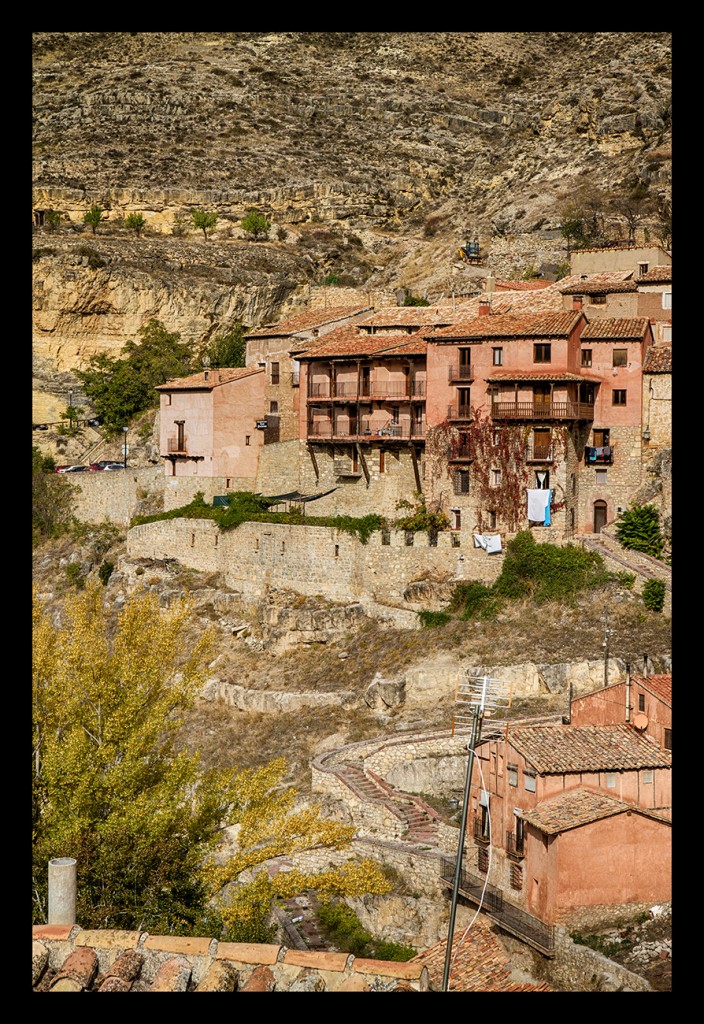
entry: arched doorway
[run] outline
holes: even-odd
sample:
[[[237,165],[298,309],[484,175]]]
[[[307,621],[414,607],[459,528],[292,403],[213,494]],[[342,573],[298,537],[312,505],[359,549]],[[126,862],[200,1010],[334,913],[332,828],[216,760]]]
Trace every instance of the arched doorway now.
[[[607,505],[605,501],[601,500],[594,501],[593,514],[593,533],[600,533],[607,521]]]

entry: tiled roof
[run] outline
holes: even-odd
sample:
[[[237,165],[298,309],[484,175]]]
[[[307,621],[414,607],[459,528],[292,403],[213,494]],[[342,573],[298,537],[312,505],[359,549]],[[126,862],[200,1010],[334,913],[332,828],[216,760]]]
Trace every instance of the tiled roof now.
[[[400,332],[396,334],[363,334],[358,329],[358,324],[339,327],[330,332],[322,339],[314,345],[297,354],[298,360],[340,357],[358,357],[386,354],[387,349],[389,354],[409,355],[414,354],[425,354],[427,345],[423,337]]]
[[[206,937],[194,938],[151,934],[137,931],[85,930],[76,925],[33,925],[32,962],[32,991],[232,992],[237,991],[429,991],[429,973],[423,962],[397,962],[358,958],[346,953],[292,949],[274,944],[222,942]]]
[[[670,707],[672,707],[672,674],[652,674],[647,676],[631,675],[631,681],[650,691],[654,695],[660,699]]]
[[[655,249],[668,255],[667,251],[662,246],[656,245],[632,243],[634,244],[628,245],[602,246],[585,248],[576,250],[576,254],[584,252],[620,252],[632,250],[651,250]]]
[[[448,991],[467,992],[552,991],[546,983],[530,983],[513,980],[511,975],[512,969],[504,947],[485,921],[478,916],[469,929],[454,931],[448,985]],[[428,968],[431,991],[442,991],[447,946],[445,941],[441,941],[413,957],[408,963],[421,963]]]
[[[672,265],[667,266],[658,266],[650,268],[646,273],[637,279],[638,284],[644,283],[648,284],[653,283],[672,283]]]
[[[572,310],[571,311],[536,313],[510,313],[502,314],[492,313],[478,316],[466,322],[458,322],[448,327],[438,330],[430,340],[437,341],[452,341],[458,338],[513,337],[567,337],[583,313]]]
[[[509,730],[508,741],[539,774],[548,774],[645,769],[672,766],[671,751],[662,750],[651,738],[637,733],[626,724],[611,726],[525,726]]]
[[[672,373],[672,345],[667,345],[654,345],[649,348],[646,354],[643,366],[643,373]]]
[[[266,324],[249,332],[245,336],[246,340],[264,337],[282,337],[329,324],[335,321],[363,313],[373,308],[369,305],[348,305],[323,308],[318,307],[300,312],[284,320]]]
[[[514,281],[495,280],[495,288],[501,290],[526,291],[540,290],[550,286],[554,282],[539,280]]]
[[[595,318],[587,324],[581,335],[580,341],[626,339],[641,340],[649,327],[649,318]]]
[[[469,303],[457,303],[457,308],[454,312],[451,306],[430,306],[426,307],[402,306],[383,307],[358,322],[362,328],[369,327],[420,327],[452,323],[457,317],[459,310],[465,308]]]
[[[670,821],[655,813],[620,800],[598,791],[577,789],[562,794],[552,799],[542,802],[529,811],[523,811],[519,816],[525,821],[547,834],[555,834],[628,811],[638,813],[670,825]]]
[[[209,377],[206,381],[204,371],[185,377],[168,380],[164,385],[158,385],[155,389],[161,391],[190,390],[212,390],[216,387],[245,377],[264,372],[260,367],[249,367],[212,369],[208,371]]]
[[[570,372],[554,372],[537,370],[529,371],[506,371],[498,370],[485,378],[487,382],[503,382],[527,380],[551,381],[556,382],[599,382],[601,378],[581,375]]]

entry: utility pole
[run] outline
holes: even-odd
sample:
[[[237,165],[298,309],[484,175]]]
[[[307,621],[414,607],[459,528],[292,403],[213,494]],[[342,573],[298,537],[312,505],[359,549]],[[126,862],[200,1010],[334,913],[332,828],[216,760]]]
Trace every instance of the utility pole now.
[[[483,717],[492,715],[497,708],[511,706],[511,687],[499,680],[484,676],[457,682],[456,704],[466,706],[471,714],[471,733],[468,745],[468,758],[464,789],[464,794],[453,885],[442,987],[442,991],[448,991],[453,937],[458,895],[461,877],[466,826],[469,809],[470,791],[475,749],[480,737]],[[467,711],[460,710],[453,722],[453,734],[467,725]]]
[[[611,634],[611,630],[608,625],[609,620],[608,615],[608,609],[606,609],[603,616],[604,628],[604,637],[603,641],[604,655],[604,686],[608,686],[608,670],[609,648],[609,638]]]

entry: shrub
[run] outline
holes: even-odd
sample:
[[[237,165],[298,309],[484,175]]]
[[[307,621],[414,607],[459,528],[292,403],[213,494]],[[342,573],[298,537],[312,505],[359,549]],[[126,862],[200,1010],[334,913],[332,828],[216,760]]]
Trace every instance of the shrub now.
[[[450,607],[451,611],[460,613],[459,617],[464,620],[496,618],[502,604],[501,600],[494,592],[493,588],[475,580],[472,580],[458,584],[452,596]]]
[[[451,616],[448,612],[438,611],[421,610],[418,614],[423,627],[430,628],[442,626],[451,620]]]
[[[86,581],[82,570],[80,564],[76,563],[70,563],[65,568],[65,574],[70,585],[74,586],[78,589],[84,589]]]
[[[643,588],[642,595],[645,606],[651,611],[660,612],[663,610],[666,590],[665,584],[663,580],[652,578],[647,581]]]
[[[352,953],[356,956],[390,961],[405,962],[415,956],[417,951],[412,947],[382,940],[376,940],[362,925],[354,911],[344,903],[328,901],[320,904],[317,910],[317,919],[329,940],[343,952]]]
[[[513,599],[529,596],[538,604],[556,600],[569,601],[581,590],[597,588],[615,577],[605,569],[603,559],[599,555],[572,544],[561,547],[547,543],[537,545],[530,531],[521,531],[508,544],[501,573],[495,582],[493,589],[496,595]]]
[[[334,273],[330,273],[325,276],[323,283],[324,286],[336,286],[340,284],[340,276]]]
[[[661,556],[664,546],[664,540],[660,526],[660,518],[658,510],[652,505],[647,504],[641,505],[636,504],[618,516],[616,524],[616,537],[625,548],[642,552],[656,558]]]
[[[255,241],[268,238],[271,225],[270,221],[262,213],[255,209],[250,209],[242,219],[240,223],[241,229]]]
[[[98,576],[103,585],[106,586],[114,570],[114,563],[107,560],[104,560],[98,571]]]

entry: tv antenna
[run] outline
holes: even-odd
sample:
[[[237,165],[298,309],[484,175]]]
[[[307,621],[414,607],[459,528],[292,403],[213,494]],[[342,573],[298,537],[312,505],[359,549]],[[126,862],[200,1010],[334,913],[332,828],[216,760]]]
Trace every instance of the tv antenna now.
[[[469,804],[469,797],[475,749],[480,737],[483,718],[494,716],[498,710],[510,707],[512,696],[512,685],[493,677],[468,675],[458,680],[455,699],[457,709],[453,716],[452,735],[463,735],[469,731],[470,738],[467,744],[468,758],[451,905],[442,987],[442,991],[448,990],[454,928],[462,865],[463,850]]]

